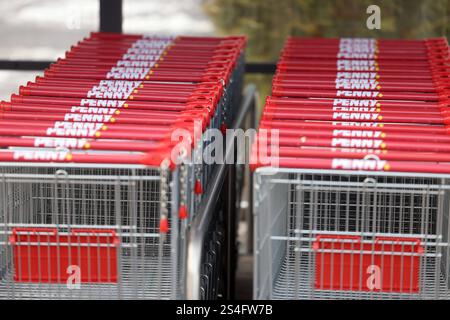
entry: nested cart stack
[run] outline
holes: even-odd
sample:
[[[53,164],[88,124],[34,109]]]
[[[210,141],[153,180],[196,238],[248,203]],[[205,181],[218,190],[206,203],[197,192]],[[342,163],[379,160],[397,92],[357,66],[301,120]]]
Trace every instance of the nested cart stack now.
[[[188,226],[207,187],[212,165],[205,165],[203,161],[188,161],[200,156],[208,140],[206,128],[226,129],[236,114],[235,103],[239,98],[243,71],[245,38],[237,37],[222,38],[166,37],[93,33],[90,37],[81,41],[33,82],[21,87],[19,95],[12,95],[9,102],[1,102],[0,137],[0,204],[0,297],[14,299],[29,298],[122,299],[127,298],[164,299],[185,297],[186,253]]]
[[[450,173],[448,94],[449,50],[446,39],[431,39],[420,41],[360,39],[307,39],[291,38],[286,42],[273,84],[272,96],[267,99],[256,144],[253,150],[255,230],[255,269],[254,298],[262,299],[449,299],[450,271],[449,251]]]

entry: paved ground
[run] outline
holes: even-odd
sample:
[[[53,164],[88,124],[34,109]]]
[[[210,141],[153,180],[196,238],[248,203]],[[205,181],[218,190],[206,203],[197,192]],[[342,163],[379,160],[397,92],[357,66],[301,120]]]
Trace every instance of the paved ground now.
[[[236,276],[236,294],[235,298],[240,300],[244,300],[252,299],[253,279],[253,256],[249,255],[240,255],[238,263],[238,268]]]

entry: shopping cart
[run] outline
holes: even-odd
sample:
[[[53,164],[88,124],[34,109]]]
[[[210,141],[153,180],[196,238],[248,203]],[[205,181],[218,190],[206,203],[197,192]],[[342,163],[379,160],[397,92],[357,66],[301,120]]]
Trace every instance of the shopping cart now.
[[[255,239],[256,256],[254,298],[262,299],[449,299],[449,238],[450,232],[448,224],[449,208],[449,175],[374,173],[348,171],[259,168],[255,173],[255,198],[254,203],[256,234]]]
[[[273,85],[272,96],[267,99],[259,130],[276,130],[278,139],[260,134],[254,146],[254,170],[255,266],[254,299],[450,299],[449,282],[449,172],[447,112],[448,104],[448,45],[445,39],[407,41],[364,39],[292,39],[287,40]],[[266,154],[260,152],[264,145]]]
[[[178,166],[175,170],[134,164],[54,164],[2,163],[1,202],[1,260],[0,298],[83,299],[180,299],[186,296],[186,251],[189,222],[194,218],[201,200],[195,189],[197,163]],[[213,165],[202,164],[202,184],[207,187]],[[186,219],[179,219],[180,200],[183,195],[190,214]],[[218,264],[223,257],[220,251],[215,250],[216,260],[208,267],[217,274]],[[214,236],[209,242],[217,246],[224,241],[214,233],[205,237]],[[211,283],[211,290],[215,293],[220,290],[215,283]],[[219,121],[214,119],[211,125],[217,128]],[[222,221],[217,221],[217,227],[221,226]],[[204,136],[205,145],[208,137]]]
[[[178,180],[166,170],[141,166],[74,166],[50,165],[23,166],[15,164],[2,164],[1,198],[2,202],[2,272],[0,294],[1,298],[73,298],[77,299],[102,298],[178,298],[182,296],[182,249],[178,215],[172,212],[178,201],[178,196],[174,190],[179,190]],[[161,210],[166,210],[171,232],[166,234],[160,231],[160,220]]]
[[[213,166],[202,162],[183,161],[190,151],[196,158],[211,141],[207,128],[224,130],[233,120],[237,109],[232,104],[239,100],[243,69],[243,38],[226,45],[225,66],[205,70],[177,73],[177,58],[184,49],[195,51],[185,69],[195,70],[198,57],[200,66],[213,52],[218,38],[162,38],[164,44],[179,40],[180,46],[172,45],[172,55],[145,46],[160,46],[160,38],[94,33],[67,54],[65,64],[60,60],[47,71],[45,76],[20,88],[20,95],[13,95],[11,101],[0,104],[3,112],[0,142],[1,209],[0,220],[0,299],[178,299],[186,297],[186,249],[190,224],[203,197],[202,189],[207,188]],[[176,164],[170,156],[175,143],[167,138],[177,128],[189,130],[190,145],[184,144]],[[113,69],[120,63],[144,64],[163,55],[165,60],[158,69],[151,63],[141,72],[136,69]],[[190,132],[194,120],[208,119],[200,125],[200,134]],[[113,120],[109,117],[106,125],[102,112],[108,108],[116,112]],[[58,131],[61,124],[69,130]],[[108,80],[110,68],[113,78]]]

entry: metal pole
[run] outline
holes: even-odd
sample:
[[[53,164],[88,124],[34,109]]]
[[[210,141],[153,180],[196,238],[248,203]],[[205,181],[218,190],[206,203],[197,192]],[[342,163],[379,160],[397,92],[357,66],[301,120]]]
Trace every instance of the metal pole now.
[[[236,222],[236,165],[228,165],[229,167],[226,179],[225,194],[225,200],[226,204],[225,217],[227,233],[226,236],[227,241],[226,246],[226,264],[227,268],[225,271],[226,286],[225,295],[225,299],[234,299],[235,292],[235,288],[234,284],[237,258],[236,252],[237,248],[236,241],[236,231],[237,227]]]
[[[101,32],[109,32],[122,33],[122,0],[100,0],[100,26],[99,28]]]
[[[32,61],[22,60],[24,61],[18,60],[0,60],[0,70],[27,70],[31,71],[38,70],[43,70],[49,67],[52,62],[50,61]]]
[[[267,74],[271,75],[275,73],[276,69],[276,63],[269,62],[255,63],[250,62],[245,65],[245,72],[248,73]]]

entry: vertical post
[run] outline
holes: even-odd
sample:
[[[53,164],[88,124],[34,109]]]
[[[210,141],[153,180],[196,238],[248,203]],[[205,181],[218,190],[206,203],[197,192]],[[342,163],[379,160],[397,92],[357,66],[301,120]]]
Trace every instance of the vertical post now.
[[[109,32],[122,33],[122,0],[100,0],[100,28],[99,28],[101,32]]]
[[[236,164],[227,164],[229,167],[226,177],[224,188],[225,202],[225,218],[227,231],[226,234],[226,264],[225,277],[226,281],[225,296],[226,299],[234,299],[235,289],[235,277],[237,256],[236,235],[237,224],[236,213]],[[236,159],[236,146],[234,146],[234,159]]]
[[[247,165],[246,170],[248,174],[249,185],[248,196],[248,202],[247,215],[246,220],[248,224],[247,227],[247,254],[253,254],[254,246],[254,229],[253,206],[253,173]],[[251,105],[250,113],[249,117],[250,125],[248,128],[253,128],[257,129],[258,125],[257,114],[257,94],[255,91]],[[247,159],[250,164],[250,157]],[[251,146],[248,147],[251,148]]]

